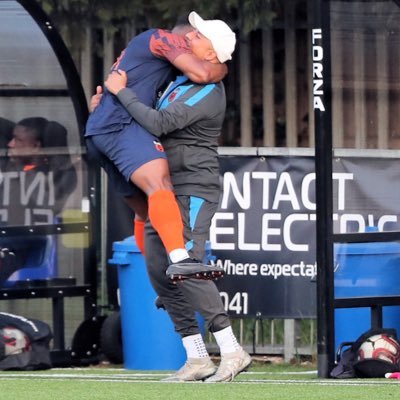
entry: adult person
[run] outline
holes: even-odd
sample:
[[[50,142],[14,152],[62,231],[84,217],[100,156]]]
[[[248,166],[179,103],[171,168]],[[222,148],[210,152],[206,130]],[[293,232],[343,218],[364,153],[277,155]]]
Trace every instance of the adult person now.
[[[77,173],[72,163],[69,155],[61,154],[53,154],[42,150],[49,150],[52,148],[65,148],[68,146],[67,139],[67,131],[65,127],[56,121],[52,121],[42,117],[29,117],[18,122],[14,128],[11,138],[8,143],[8,164],[6,169],[15,172],[24,172],[24,180],[28,183],[32,180],[36,180],[39,173],[48,177],[47,182],[49,186],[47,189],[48,193],[48,200],[42,200],[44,206],[51,210],[51,213],[47,213],[48,221],[38,221],[38,223],[42,222],[52,223],[54,218],[61,212],[66,201],[77,185]],[[39,206],[35,202],[36,197],[32,197],[25,206],[28,208],[32,200],[32,207],[36,208]],[[33,224],[37,221],[33,217],[23,223],[27,224]]]
[[[166,91],[159,100],[156,110],[142,103],[134,91],[126,87],[126,76],[125,71],[119,70],[109,75],[105,83],[106,87],[119,99],[136,121],[152,133],[160,138],[167,154],[170,166],[172,182],[184,222],[184,235],[191,257],[203,260],[205,253],[205,242],[208,236],[211,220],[218,206],[220,191],[217,147],[226,107],[225,90],[222,82],[203,85],[193,83],[183,76],[179,77]],[[180,334],[187,354],[187,363],[178,371],[164,381],[189,381],[204,380],[208,382],[230,381],[251,364],[251,357],[242,349],[233,333],[228,315],[224,309],[218,290],[214,282],[207,280],[186,279],[178,280],[174,285],[166,276],[165,271],[171,275],[168,259],[159,236],[149,222],[146,226],[145,244],[146,250],[146,263],[152,284],[159,297],[159,302],[166,310],[174,323],[176,331]],[[226,47],[221,50],[214,25],[218,26],[223,22],[214,20],[205,21],[197,14],[193,12],[189,16],[189,21],[195,30],[185,35],[199,58],[208,60],[213,63],[225,62],[227,58]],[[209,330],[213,333],[221,353],[221,362],[218,369],[211,360],[205,346],[195,315],[196,310],[205,318]],[[234,32],[229,39],[235,43]]]
[[[2,178],[0,184],[0,223],[4,225],[25,225],[48,224],[54,223],[55,218],[59,216],[69,196],[74,190],[77,184],[77,173],[68,155],[51,154],[48,150],[52,147],[67,147],[67,129],[56,121],[50,121],[42,117],[30,117],[21,120],[15,125],[9,138],[6,162],[2,170]],[[43,242],[42,238],[29,239],[18,237],[0,238],[0,246],[3,250],[0,254],[0,282],[4,282],[17,269],[23,267],[33,248]]]
[[[179,207],[176,201],[169,175],[168,165],[163,147],[154,136],[150,134],[134,120],[115,97],[106,90],[100,103],[89,117],[86,127],[85,134],[89,155],[96,159],[105,170],[116,189],[135,213],[134,229],[136,241],[141,251],[145,252],[143,238],[144,222],[148,216],[152,224],[160,236],[173,266],[181,271],[182,275],[213,279],[223,274],[223,269],[215,266],[208,266],[190,258],[185,246],[183,235],[183,227]],[[148,106],[154,106],[157,93],[164,84],[171,79],[174,66],[195,82],[201,83],[221,80],[228,70],[224,64],[214,64],[196,57],[182,35],[159,29],[151,29],[133,38],[114,64],[113,69],[120,68],[127,72],[127,87],[134,89],[140,100]],[[222,42],[227,31],[220,31],[220,39]],[[180,26],[174,31],[179,32]],[[148,205],[144,202],[147,197]]]
[[[25,192],[7,193],[2,195],[3,199],[13,198],[13,204],[18,210],[15,216],[24,217],[25,220],[11,221],[12,224],[32,225],[38,223],[52,223],[54,218],[61,212],[66,201],[77,185],[77,174],[69,155],[52,154],[51,148],[67,148],[67,129],[56,121],[50,121],[42,117],[30,117],[21,120],[15,126],[7,145],[7,163],[3,170],[5,174],[9,173],[9,179],[2,179],[6,184],[2,186],[3,191],[17,189]],[[41,208],[51,210],[51,212],[40,212],[37,216],[33,213],[28,215],[26,210],[30,208],[34,209]],[[25,207],[25,212],[21,213],[21,207]],[[0,208],[10,204],[0,204]],[[39,218],[47,218],[45,220]]]

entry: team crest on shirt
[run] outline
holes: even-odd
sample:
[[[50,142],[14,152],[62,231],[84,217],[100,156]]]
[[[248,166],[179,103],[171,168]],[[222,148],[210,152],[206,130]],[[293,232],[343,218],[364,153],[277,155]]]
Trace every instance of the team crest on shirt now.
[[[156,149],[161,152],[164,152],[164,149],[162,144],[158,141],[156,141],[154,140],[153,142],[155,146]]]
[[[181,89],[177,88],[169,95],[168,100],[169,102],[173,102],[175,99],[177,95],[180,90]]]

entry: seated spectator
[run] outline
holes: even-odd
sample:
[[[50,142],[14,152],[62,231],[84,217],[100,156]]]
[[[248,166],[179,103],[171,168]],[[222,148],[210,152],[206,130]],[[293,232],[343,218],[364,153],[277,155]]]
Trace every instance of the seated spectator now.
[[[7,144],[8,149],[6,159],[2,167],[2,175],[0,181],[0,224],[5,225],[23,225],[52,224],[63,210],[65,204],[70,194],[75,190],[77,183],[77,174],[67,150],[67,130],[60,124],[41,117],[34,117],[21,120],[13,128]],[[24,237],[6,237],[0,239],[0,286],[14,272],[23,267],[32,250],[32,246],[36,246],[40,238],[36,237],[29,240]]]
[[[39,223],[52,223],[57,215],[61,212],[68,197],[74,190],[77,184],[77,175],[67,152],[67,130],[60,124],[41,117],[34,117],[21,120],[14,127],[11,139],[8,143],[8,161],[4,169],[3,183],[0,188],[3,192],[1,208],[7,216],[3,223],[15,225],[31,225]]]

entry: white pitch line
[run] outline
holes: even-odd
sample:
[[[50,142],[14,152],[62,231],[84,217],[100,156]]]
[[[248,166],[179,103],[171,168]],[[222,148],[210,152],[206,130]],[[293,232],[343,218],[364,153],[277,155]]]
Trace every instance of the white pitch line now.
[[[79,378],[75,378],[74,381],[87,382],[101,382],[128,383],[164,383],[156,380],[135,380],[117,379],[119,380],[113,379],[95,379],[93,378],[89,379]],[[15,377],[11,377],[1,378],[0,376],[0,381],[31,381],[31,379],[27,377],[24,377],[20,378],[13,376]],[[50,379],[43,377],[39,377],[34,379],[36,380],[34,381],[39,381],[48,382],[49,380],[56,381],[66,381],[66,379],[64,378],[56,378]]]
[[[147,383],[178,384],[170,382],[163,382],[153,378],[158,376],[167,374],[135,374],[129,375],[121,374],[117,376],[109,376],[89,374],[44,374],[40,373],[36,374],[16,373],[17,374],[5,373],[0,373],[0,380],[20,380],[27,381],[32,378],[43,381],[55,380],[60,381],[65,380],[88,381],[127,383]],[[251,379],[247,380],[237,380],[230,383],[244,385],[242,384],[285,385],[318,386],[370,386],[395,385],[400,383],[396,380],[346,380],[318,380],[280,379]],[[185,384],[208,384],[201,382],[185,382]],[[136,375],[142,379],[134,379]],[[146,375],[150,379],[143,379]]]
[[[35,378],[39,377],[54,378],[92,378],[99,379],[107,377],[109,379],[114,379],[126,378],[124,379],[139,377],[163,377],[171,375],[173,373],[135,373],[113,374],[109,375],[103,374],[87,374],[61,373],[45,373],[41,372],[31,373],[18,372],[12,373],[7,373],[1,372],[0,377],[30,377]],[[316,374],[316,371],[305,372],[242,372],[241,375],[301,375]]]
[[[105,373],[109,372],[122,371],[122,374],[111,374],[114,376],[145,376],[149,375],[156,376],[166,376],[174,373],[174,371],[164,372],[133,372],[133,370],[129,370],[122,368],[101,368],[100,371]],[[307,371],[286,371],[282,372],[264,371],[247,371],[240,373],[243,375],[310,375],[314,374],[317,375],[318,371],[316,370],[311,370]],[[87,371],[87,368],[52,368],[51,371]]]
[[[249,381],[235,381],[227,383],[227,382],[219,383],[222,384],[247,385],[275,385],[320,386],[381,386],[388,385],[392,386],[395,382],[380,382],[356,383],[350,384],[348,381],[347,383],[335,381],[329,382],[318,382],[314,381],[310,382],[302,380],[294,381],[288,381],[284,380],[280,381],[274,380],[251,380]],[[108,379],[74,379],[77,381],[105,382],[110,383],[110,382],[119,383],[142,383],[165,384],[191,384],[212,385],[216,383],[194,382],[166,382],[155,380],[130,380],[122,379],[118,380]],[[0,380],[11,381],[17,380],[24,381],[30,381],[30,378],[19,378],[11,378],[0,379]],[[55,378],[54,381],[61,381],[66,379],[59,378]],[[40,381],[49,381],[49,379],[43,378],[39,378]]]
[[[32,378],[61,379],[108,379],[113,380],[128,379],[130,378],[135,379],[135,377],[147,377],[152,378],[157,377],[157,378],[169,375],[170,374],[162,374],[164,375],[156,374],[148,374],[116,375],[107,375],[85,374],[46,374],[40,373],[36,374],[30,373],[19,373],[15,374],[5,373],[0,373],[0,379],[5,378],[12,377],[17,379],[20,378]]]
[[[342,386],[359,386],[382,385],[387,385],[400,384],[394,380],[376,380],[366,379],[364,380],[360,379],[354,380],[332,379],[312,380],[282,379],[250,379],[245,381],[235,381],[232,383],[249,383],[282,384],[291,384],[314,385]]]
[[[243,372],[240,374],[247,375],[264,375],[262,374],[269,375],[302,375],[317,374],[317,373],[316,369],[315,371],[294,371],[278,372],[274,372],[270,371],[266,372],[258,371],[249,371]]]
[[[102,368],[98,371],[105,372],[110,372],[121,371],[124,373],[120,375],[147,375],[162,376],[169,375],[173,373],[172,371],[168,372],[132,372],[135,370],[129,370],[122,368]],[[247,371],[240,373],[242,374],[257,375],[261,374],[274,375],[293,375],[312,374],[316,374],[319,372],[316,370],[310,370],[308,371],[294,371],[274,372],[270,371],[266,372],[258,371]],[[52,368],[51,371],[87,371],[87,368],[73,367],[71,368]]]

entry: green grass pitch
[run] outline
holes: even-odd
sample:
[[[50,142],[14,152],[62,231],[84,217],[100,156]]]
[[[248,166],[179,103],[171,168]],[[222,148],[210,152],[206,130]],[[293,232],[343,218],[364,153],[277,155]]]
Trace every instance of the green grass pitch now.
[[[121,368],[104,368],[100,367],[84,368],[53,369],[46,371],[0,371],[0,399],[25,400],[150,400],[156,399],[187,400],[193,399],[216,400],[254,400],[283,399],[291,400],[298,399],[307,400],[354,399],[383,400],[400,398],[400,381],[388,379],[355,379],[345,380],[319,379],[314,368],[281,364],[275,365],[263,365],[252,366],[249,371],[241,374],[231,383],[206,384],[202,382],[196,383],[164,383],[159,380],[168,375],[168,371],[132,371]]]

